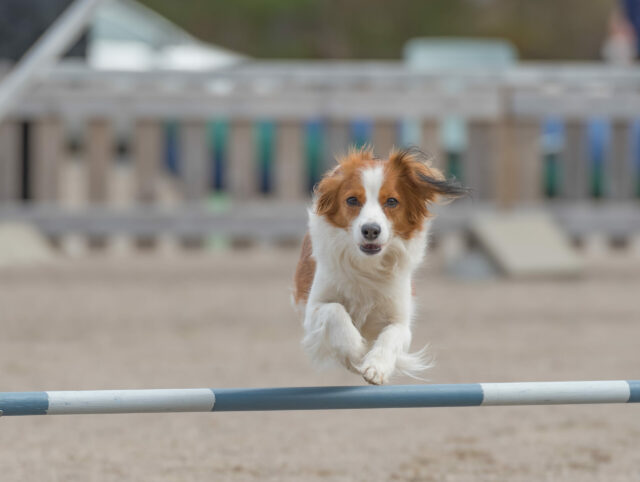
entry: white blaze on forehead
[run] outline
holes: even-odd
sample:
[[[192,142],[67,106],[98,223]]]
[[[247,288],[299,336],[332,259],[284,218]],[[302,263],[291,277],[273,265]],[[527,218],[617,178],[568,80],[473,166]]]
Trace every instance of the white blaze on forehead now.
[[[376,203],[378,199],[380,190],[384,179],[382,166],[378,166],[373,168],[363,169],[361,177],[363,186],[365,190],[366,200],[367,205],[371,202]]]
[[[379,201],[379,195],[384,179],[384,174],[382,166],[378,166],[373,168],[369,168],[362,171],[362,181],[365,192],[366,199],[359,218],[361,224],[373,222],[379,224],[382,228],[381,239],[386,238],[385,227],[387,220]]]
[[[363,239],[362,234],[362,226],[369,223],[375,223],[380,227],[380,231],[379,235],[376,239],[376,243],[384,245],[388,242],[391,231],[389,221],[386,217],[382,207],[379,202],[379,196],[384,180],[384,173],[382,165],[370,168],[367,168],[362,171],[361,176],[362,185],[365,191],[366,198],[361,210],[353,225],[353,235],[356,243],[361,243]]]

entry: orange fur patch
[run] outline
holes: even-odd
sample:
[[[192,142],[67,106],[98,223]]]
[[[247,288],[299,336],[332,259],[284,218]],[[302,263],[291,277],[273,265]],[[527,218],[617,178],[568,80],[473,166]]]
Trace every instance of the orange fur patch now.
[[[351,206],[346,203],[346,198],[355,197],[359,200],[361,205],[365,203],[365,192],[361,182],[361,171],[365,168],[374,166],[381,161],[375,159],[371,150],[366,148],[357,150],[351,148],[347,155],[338,160],[339,166],[328,172],[315,189],[316,198],[316,213],[326,218],[329,223],[336,227],[345,228],[349,226],[351,221],[359,214],[360,206]]]
[[[417,232],[423,228],[425,219],[431,216],[428,205],[436,201],[438,197],[436,189],[423,181],[424,177],[439,180],[445,180],[440,171],[420,161],[411,155],[407,155],[401,152],[392,152],[389,158],[385,163],[384,181],[380,191],[379,201],[382,206],[388,197],[395,197],[400,202],[396,208],[384,208],[386,216],[392,221],[394,232],[399,236],[405,239],[409,239]]]
[[[310,235],[307,233],[303,240],[301,253],[294,277],[295,289],[294,296],[294,300],[296,304],[307,301],[315,273],[316,263],[312,256],[312,247]]]
[[[326,174],[315,190],[316,198],[316,213],[326,218],[329,223],[336,227],[347,228],[360,211],[360,206],[347,205],[346,198],[356,197],[362,206],[365,202],[365,191],[362,185],[361,173],[363,169],[382,165],[384,169],[384,181],[380,191],[378,201],[383,208],[386,216],[391,220],[395,233],[405,239],[409,239],[423,227],[424,221],[429,215],[428,204],[436,201],[439,195],[444,194],[438,186],[425,181],[429,179],[440,182],[446,182],[441,172],[421,160],[411,151],[393,151],[387,160],[376,159],[369,147],[359,150],[351,149],[348,154],[339,160],[339,165]],[[396,198],[399,202],[396,207],[385,207],[388,198]]]

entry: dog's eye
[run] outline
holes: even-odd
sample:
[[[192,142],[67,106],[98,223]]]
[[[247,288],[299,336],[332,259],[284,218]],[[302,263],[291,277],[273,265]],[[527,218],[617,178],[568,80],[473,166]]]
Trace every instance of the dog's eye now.
[[[346,199],[346,203],[350,206],[359,206],[360,204],[360,203],[356,197],[352,196]]]
[[[388,198],[385,203],[385,206],[388,207],[392,208],[397,206],[399,202],[398,201],[396,198],[390,197],[392,198]]]

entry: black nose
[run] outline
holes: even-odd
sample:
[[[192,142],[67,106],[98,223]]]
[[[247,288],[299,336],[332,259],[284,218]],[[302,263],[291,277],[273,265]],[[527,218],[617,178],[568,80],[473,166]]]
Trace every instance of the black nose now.
[[[361,230],[363,237],[367,240],[371,241],[376,239],[379,235],[381,230],[380,226],[376,223],[369,223],[362,226]]]

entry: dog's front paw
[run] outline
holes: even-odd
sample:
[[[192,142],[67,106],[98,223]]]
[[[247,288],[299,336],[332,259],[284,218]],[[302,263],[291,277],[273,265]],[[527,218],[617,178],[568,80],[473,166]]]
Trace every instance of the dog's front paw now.
[[[369,384],[376,385],[381,385],[387,383],[388,379],[388,375],[386,374],[377,367],[371,366],[365,369],[363,373],[363,377]]]
[[[363,377],[369,384],[380,385],[387,383],[394,370],[394,363],[385,356],[371,351],[365,358],[360,368]]]

